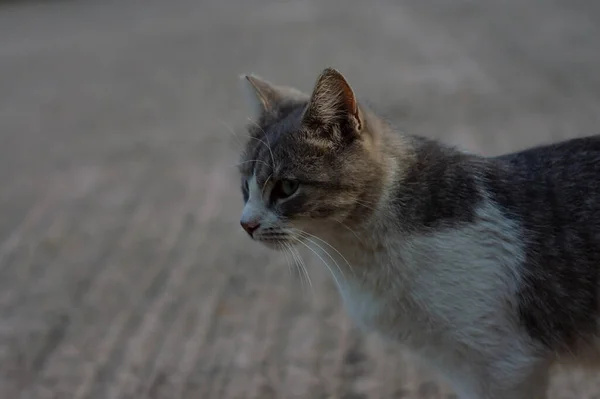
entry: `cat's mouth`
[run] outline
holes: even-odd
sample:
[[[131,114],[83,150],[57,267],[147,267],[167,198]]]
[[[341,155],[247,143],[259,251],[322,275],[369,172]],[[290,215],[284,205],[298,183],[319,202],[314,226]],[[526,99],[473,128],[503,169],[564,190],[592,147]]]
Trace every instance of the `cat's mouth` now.
[[[283,250],[287,248],[296,244],[300,239],[291,233],[282,231],[269,229],[253,236],[254,240],[266,246],[271,249],[278,250]]]

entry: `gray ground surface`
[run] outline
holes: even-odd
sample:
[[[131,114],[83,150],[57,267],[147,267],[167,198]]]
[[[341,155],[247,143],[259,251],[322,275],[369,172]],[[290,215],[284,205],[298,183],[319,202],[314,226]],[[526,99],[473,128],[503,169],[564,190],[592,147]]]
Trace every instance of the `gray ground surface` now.
[[[600,3],[593,0],[411,1],[281,1],[235,0],[218,2],[174,1],[62,1],[0,2],[0,399],[17,398],[203,398],[452,398],[436,379],[375,338],[359,335],[348,321],[330,281],[310,256],[312,288],[288,271],[284,258],[249,242],[237,225],[241,202],[234,166],[247,113],[238,91],[237,74],[248,71],[309,90],[322,67],[335,66],[346,74],[360,95],[407,132],[439,137],[474,151],[495,154],[543,142],[600,132]],[[576,373],[561,375],[554,385],[552,398],[599,398],[600,378]]]

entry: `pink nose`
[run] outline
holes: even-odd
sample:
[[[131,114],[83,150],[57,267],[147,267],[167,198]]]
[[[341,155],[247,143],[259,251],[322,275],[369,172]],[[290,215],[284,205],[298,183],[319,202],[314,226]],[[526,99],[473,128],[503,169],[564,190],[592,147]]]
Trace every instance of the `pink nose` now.
[[[244,230],[251,236],[252,236],[253,232],[260,227],[260,223],[257,221],[240,221],[241,225]]]

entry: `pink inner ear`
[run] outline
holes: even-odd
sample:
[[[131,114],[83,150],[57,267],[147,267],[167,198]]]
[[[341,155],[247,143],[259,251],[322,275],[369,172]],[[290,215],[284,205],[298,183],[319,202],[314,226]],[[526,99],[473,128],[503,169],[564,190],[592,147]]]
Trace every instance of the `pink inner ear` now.
[[[357,130],[360,130],[362,124],[355,95],[351,87],[341,73],[333,69],[328,68],[321,74],[313,91],[310,102],[305,115],[309,118],[320,122],[324,124],[332,124],[339,123],[344,118],[349,118],[354,119],[354,123]]]
[[[340,81],[341,86],[340,90],[343,92],[342,97],[345,103],[348,110],[352,114],[356,114],[357,110],[357,106],[355,96],[352,90],[344,79],[341,83]]]
[[[341,90],[343,93],[343,99],[345,103],[347,111],[354,120],[356,124],[355,128],[358,132],[361,129],[362,125],[357,102],[353,91],[346,81],[346,80],[342,78],[342,82],[340,82],[342,86]]]

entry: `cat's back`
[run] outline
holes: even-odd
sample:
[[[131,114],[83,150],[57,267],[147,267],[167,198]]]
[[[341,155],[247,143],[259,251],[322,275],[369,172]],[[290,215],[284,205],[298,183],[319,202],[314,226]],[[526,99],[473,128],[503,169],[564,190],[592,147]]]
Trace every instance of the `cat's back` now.
[[[485,171],[483,181],[488,195],[507,217],[518,223],[525,253],[522,284],[519,291],[518,311],[521,321],[531,335],[552,350],[570,350],[599,334],[598,323],[600,319],[600,135],[559,142],[497,157],[490,160],[492,166]]]
[[[494,159],[509,165],[518,178],[532,182],[542,179],[558,184],[572,184],[585,179],[592,179],[600,181],[600,143],[600,135],[584,137],[561,141],[499,156]]]
[[[522,217],[529,217],[535,225],[529,227],[546,228],[551,226],[556,229],[567,228],[575,228],[577,223],[584,223],[586,228],[593,227],[600,229],[600,135],[572,139],[504,155],[494,158],[495,165],[485,172],[484,184],[497,204],[510,214]]]

